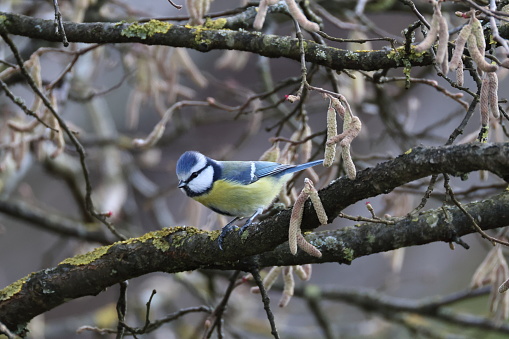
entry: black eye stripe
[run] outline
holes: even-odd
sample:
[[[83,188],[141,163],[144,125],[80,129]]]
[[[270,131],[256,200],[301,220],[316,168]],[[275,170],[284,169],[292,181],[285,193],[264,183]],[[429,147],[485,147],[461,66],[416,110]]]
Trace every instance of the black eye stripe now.
[[[185,181],[186,184],[193,180],[194,179],[202,172],[211,165],[208,165],[206,166],[201,169],[197,171],[192,173],[190,177]]]

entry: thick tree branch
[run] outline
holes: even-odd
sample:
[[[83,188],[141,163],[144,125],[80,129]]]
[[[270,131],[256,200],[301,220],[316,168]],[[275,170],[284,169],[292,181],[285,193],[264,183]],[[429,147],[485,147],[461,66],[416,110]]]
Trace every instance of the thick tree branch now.
[[[204,52],[219,49],[228,49],[251,52],[264,56],[274,58],[282,57],[298,61],[301,57],[299,50],[298,39],[286,36],[266,35],[259,32],[251,32],[243,30],[238,31],[227,29],[235,24],[225,19],[217,19],[212,21],[207,21],[204,26],[177,25],[156,21],[141,24],[135,23],[75,23],[65,22],[63,25],[69,42],[96,43],[140,43],[150,45],[163,45],[189,48]],[[334,70],[353,69],[366,71],[402,67],[431,65],[434,60],[429,53],[405,55],[403,49],[394,50],[350,51],[323,45],[310,41],[305,41],[305,61],[329,67]],[[0,25],[4,25],[8,33],[31,38],[57,42],[61,42],[61,36],[54,32],[54,20],[46,20],[12,13],[0,12]]]
[[[264,253],[257,257],[257,264],[263,267],[289,265],[299,265],[310,263],[336,262],[349,264],[352,260],[360,257],[410,246],[421,245],[439,241],[448,242],[461,242],[459,237],[477,232],[467,215],[457,207],[446,206],[435,210],[426,211],[417,216],[408,216],[397,221],[392,226],[384,223],[366,223],[337,230],[316,232],[306,235],[306,239],[319,249],[323,253],[321,258],[312,257],[300,250],[295,257],[289,252],[287,243],[281,244],[272,251]],[[475,220],[481,220],[481,228],[485,230],[503,227],[509,225],[509,213],[506,208],[509,204],[509,192],[504,192],[485,201],[465,204],[464,208]],[[242,262],[235,266],[240,269],[245,269]]]
[[[33,273],[0,291],[0,320],[13,331],[36,316],[71,299],[97,294],[115,283],[156,271],[162,271],[170,273],[205,268],[236,269],[249,270],[253,264],[252,255],[260,267],[276,265],[289,265],[306,263],[331,262],[348,263],[358,257],[393,249],[439,241],[455,241],[463,235],[475,232],[466,215],[456,207],[446,207],[402,219],[390,226],[383,224],[370,224],[333,231],[320,232],[307,236],[309,240],[322,251],[323,257],[319,259],[300,253],[292,257],[285,242],[291,210],[287,210],[250,228],[241,237],[233,232],[227,237],[225,251],[219,251],[216,241],[219,232],[205,232],[192,227],[176,227],[150,233],[140,237],[98,248],[92,252],[65,260],[56,267]],[[340,178],[319,192],[331,221],[347,206],[365,198],[389,192],[402,184],[437,173],[460,174],[478,170],[488,170],[507,180],[509,173],[509,143],[499,144],[469,144],[456,146],[420,148],[413,149],[395,159],[359,172],[355,180]],[[505,192],[484,201],[464,205],[465,209],[478,221],[481,228],[490,229],[509,225],[509,193]],[[309,204],[304,215],[304,224],[309,229],[320,226]]]

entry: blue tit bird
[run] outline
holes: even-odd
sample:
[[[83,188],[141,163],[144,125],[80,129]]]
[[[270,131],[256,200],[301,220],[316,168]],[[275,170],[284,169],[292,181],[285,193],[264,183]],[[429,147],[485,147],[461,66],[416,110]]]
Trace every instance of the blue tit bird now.
[[[324,162],[319,160],[297,165],[287,165],[274,162],[260,161],[216,161],[196,151],[187,151],[179,158],[176,168],[176,173],[179,181],[178,186],[187,196],[199,202],[217,213],[235,218],[224,226],[218,240],[219,246],[221,250],[224,237],[232,230],[234,221],[247,217],[248,219],[240,230],[240,234],[251,224],[255,217],[262,213],[276,198],[284,186],[294,173]]]

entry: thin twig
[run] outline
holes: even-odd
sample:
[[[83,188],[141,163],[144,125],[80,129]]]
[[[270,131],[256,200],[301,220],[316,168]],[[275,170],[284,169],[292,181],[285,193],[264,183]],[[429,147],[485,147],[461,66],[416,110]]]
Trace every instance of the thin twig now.
[[[53,0],[55,15],[55,21],[54,26],[55,24],[55,32],[62,37],[62,39],[64,47],[68,47],[69,43],[67,39],[62,21],[62,17],[61,13],[59,9],[58,0]]]
[[[16,68],[18,66],[15,64],[13,64],[4,60],[0,59],[0,64],[3,64],[7,66],[12,68]]]
[[[412,11],[417,17],[420,21],[420,22],[424,24],[427,29],[430,29],[430,25],[425,18],[418,10],[415,5],[411,0],[400,0],[402,4],[409,6]]]
[[[319,92],[322,93],[330,95],[336,98],[339,98],[340,94],[332,91],[317,87],[310,85],[308,86],[309,90],[314,90]]]
[[[230,278],[229,284],[222,299],[208,318],[208,320],[213,324],[209,327],[204,335],[204,338],[210,338],[213,331],[218,326],[218,336],[222,337],[221,329],[220,324],[222,321],[225,310],[232,292],[234,288],[239,285],[236,282],[237,278],[240,274],[240,270],[236,270]]]
[[[70,71],[77,61],[79,57],[80,56],[92,50],[101,46],[100,44],[95,44],[89,47],[76,51],[74,54],[73,58],[70,63],[66,66],[59,76],[56,77],[50,84],[46,86],[46,89],[50,90],[51,89]]]
[[[116,339],[122,339],[124,335],[125,330],[125,326],[122,325],[125,323],[125,318],[127,307],[127,292],[128,282],[124,281],[120,283],[120,291],[119,296],[116,307],[117,315],[118,319],[117,332]]]
[[[406,55],[410,55],[412,51],[411,50],[412,43],[414,42],[415,35],[414,31],[421,26],[422,23],[420,21],[416,21],[403,30],[403,32],[402,32],[405,37],[405,42],[404,47]]]
[[[375,41],[388,41],[395,50],[395,45],[397,41],[395,39],[388,37],[373,38],[359,39],[355,39],[339,38],[331,36],[326,33],[322,31],[316,32],[316,34],[328,40],[336,42],[353,43],[365,43]]]
[[[140,331],[139,334],[148,333],[158,328],[167,323],[179,318],[184,315],[189,313],[202,312],[211,313],[212,311],[210,307],[206,306],[195,306],[197,307],[192,307],[181,309],[175,312],[168,315],[163,318],[153,322],[145,329],[144,327],[143,332]]]
[[[196,307],[192,307],[181,309],[178,311],[170,314],[159,320],[150,323],[148,327],[138,328],[132,328],[128,326],[124,323],[123,325],[134,337],[138,334],[146,334],[151,332],[157,329],[163,325],[176,319],[188,313],[201,312],[211,313],[210,307],[206,306],[198,306]],[[84,331],[91,331],[100,334],[116,334],[118,330],[106,328],[100,328],[89,326],[81,326],[77,331],[78,334]]]
[[[384,77],[380,79],[381,83],[387,82],[398,81],[409,81],[415,83],[420,83],[428,85],[434,88],[445,95],[456,101],[466,109],[468,109],[468,103],[460,99],[464,95],[461,93],[452,93],[448,91],[443,87],[439,85],[437,81],[435,80],[420,78],[393,77],[388,78]]]
[[[26,114],[33,117],[43,125],[48,128],[55,132],[59,133],[58,132],[57,130],[50,126],[45,122],[34,112],[27,107],[24,102],[21,98],[14,95],[9,89],[6,83],[0,79],[0,87],[4,90],[6,94],[12,101],[14,103],[20,107],[25,113]]]
[[[432,175],[426,191],[424,195],[421,200],[420,204],[412,210],[409,214],[411,215],[415,214],[424,208],[434,189],[434,187],[438,178],[438,174],[433,174],[435,175]]]
[[[168,0],[169,3],[177,9],[179,10],[182,9],[182,5],[178,5],[173,2],[172,0]]]
[[[466,3],[471,7],[472,7],[490,17],[493,17],[499,20],[505,21],[509,21],[508,19],[502,16],[498,15],[502,13],[497,12],[494,12],[485,8],[485,7],[479,5],[473,1],[471,0],[461,0],[461,1]]]
[[[472,216],[462,205],[456,198],[452,189],[449,183],[450,178],[448,174],[444,173],[444,186],[448,195],[451,199],[454,204],[469,218],[477,232],[481,234],[482,237],[490,241],[494,246],[496,242],[497,243],[507,246],[509,246],[509,242],[504,241],[490,236],[485,232],[481,228],[476,221]]]
[[[448,140],[444,145],[451,145],[458,136],[463,133],[464,128],[472,116],[479,101],[478,99],[479,97],[477,94],[473,99],[462,121],[458,127],[451,133]],[[430,182],[423,198],[422,197],[421,203],[409,214],[414,214],[421,210],[425,205],[431,194],[434,188],[434,186],[438,178],[438,174],[434,174],[431,178]],[[480,88],[477,92],[479,93]]]
[[[90,91],[92,92],[87,95],[82,97],[76,97],[71,95],[70,98],[71,99],[75,101],[88,101],[97,96],[101,96],[109,93],[119,88],[123,85],[127,78],[131,76],[133,72],[127,72],[129,73],[125,73],[122,77],[116,84],[111,87],[104,90],[95,92],[96,91]]]
[[[276,85],[272,89],[262,93],[259,93],[248,98],[242,105],[236,107],[234,108],[240,110],[235,117],[236,120],[240,116],[253,100],[260,99],[264,99],[274,94],[278,91],[284,88],[296,83],[300,81],[297,77],[293,77],[285,80]],[[283,98],[277,102],[275,106],[268,106],[271,107],[277,107],[286,100]],[[260,108],[259,111],[264,108]]]
[[[474,97],[462,121],[458,127],[453,131],[449,137],[448,141],[444,144],[447,146],[447,145],[451,145],[454,141],[459,135],[463,134],[464,129],[474,112],[478,103],[479,103],[478,95]]]
[[[156,17],[152,16],[139,18],[137,21],[140,23],[148,22],[152,20],[163,21],[178,21],[176,22],[185,21],[189,21],[191,16],[187,15],[186,16]],[[240,7],[229,10],[211,13],[207,13],[206,16],[208,18],[227,17],[231,15],[239,14],[243,14],[250,5]],[[251,17],[254,18],[254,15]]]
[[[301,84],[298,91],[297,92],[296,96],[300,98],[303,92],[304,88],[308,85],[307,80],[307,72],[305,56],[304,39],[299,23],[294,19],[293,19],[296,31],[296,35],[298,39],[299,43],[299,48],[301,68]]]
[[[505,50],[506,56],[508,56],[509,54],[509,47],[506,40],[501,37],[499,33],[498,27],[494,16],[490,16],[490,26],[492,35],[494,40],[495,40],[502,45]],[[490,0],[490,11],[495,12],[497,8],[497,5],[495,0]]]
[[[286,122],[290,120],[290,118],[296,114],[297,114],[298,111],[302,104],[302,101],[299,101],[297,106],[295,106],[290,113],[287,114],[281,119],[277,122],[270,126],[265,128],[267,132],[269,132],[273,129],[277,127],[278,127],[278,131],[280,131]],[[277,135],[280,133],[278,132],[279,133],[274,133]]]
[[[145,324],[142,330],[144,333],[147,330],[150,324],[150,313],[151,303],[154,296],[157,292],[154,288],[146,304],[146,309]]]
[[[360,216],[351,216],[343,213],[339,213],[338,217],[343,218],[354,221],[359,221],[377,223],[383,223],[388,225],[392,225],[396,223],[395,222],[394,220],[388,220],[380,218],[368,218]]]
[[[333,327],[331,326],[331,322],[329,318],[323,308],[320,302],[321,300],[320,296],[315,293],[304,293],[304,297],[306,300],[310,310],[314,316],[317,322],[322,329],[323,334],[325,339],[330,339],[335,338],[333,331]]]
[[[253,268],[251,273],[259,289],[267,316],[271,327],[271,332],[275,339],[280,338],[275,323],[274,316],[270,307],[270,299],[264,286],[258,268]]]
[[[293,140],[283,137],[273,137],[268,140],[272,143],[278,142],[280,141],[289,143],[293,145],[299,145],[305,143],[309,140],[313,139],[318,136],[327,134],[326,133],[325,129],[324,131],[317,132],[306,137],[300,140]]]

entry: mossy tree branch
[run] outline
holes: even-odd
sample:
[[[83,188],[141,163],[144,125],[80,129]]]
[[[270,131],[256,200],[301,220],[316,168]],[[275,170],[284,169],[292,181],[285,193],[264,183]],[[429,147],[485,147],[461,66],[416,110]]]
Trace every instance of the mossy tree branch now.
[[[142,24],[134,23],[77,23],[65,22],[64,27],[68,42],[115,44],[113,43],[140,43],[148,45],[162,45],[194,49],[203,52],[227,49],[245,51],[273,58],[283,57],[297,61],[301,59],[298,43],[298,39],[286,36],[266,35],[259,32],[252,32],[244,30],[232,30],[227,28],[235,27],[235,23],[230,22],[226,19],[209,20],[204,26],[177,25],[155,21]],[[305,61],[331,68],[335,70],[351,69],[367,71],[403,67],[432,65],[433,57],[427,52],[423,53],[406,55],[403,49],[393,50],[350,51],[328,46],[321,45],[311,41],[305,41]],[[61,42],[61,37],[55,33],[54,20],[46,20],[12,13],[0,12],[0,24],[4,26],[8,33],[46,41]]]
[[[287,210],[252,227],[241,236],[232,232],[225,240],[225,252],[218,249],[216,241],[219,232],[205,232],[192,227],[173,227],[97,249],[87,254],[69,258],[53,268],[33,273],[0,291],[0,320],[12,330],[18,330],[32,318],[69,300],[89,295],[96,295],[106,288],[122,281],[156,271],[171,273],[206,268],[250,270],[254,265],[261,267],[280,265],[333,262],[348,263],[358,257],[389,250],[439,241],[457,242],[462,235],[476,232],[466,215],[456,207],[445,207],[418,215],[404,218],[389,226],[385,224],[369,224],[334,231],[320,232],[308,235],[308,239],[323,252],[323,258],[315,258],[299,252],[297,256],[292,256],[285,241],[287,237],[287,227],[291,211]],[[479,170],[488,170],[507,181],[509,177],[509,143],[497,144],[470,144],[455,146],[420,148],[413,149],[395,159],[359,172],[355,180],[340,178],[320,191],[320,196],[331,221],[347,206],[365,198],[389,192],[402,184],[434,174],[443,173],[458,175]],[[484,201],[466,204],[465,208],[484,230],[509,225],[509,193],[505,192]],[[318,221],[308,203],[304,215],[303,224],[309,229],[319,227]]]

